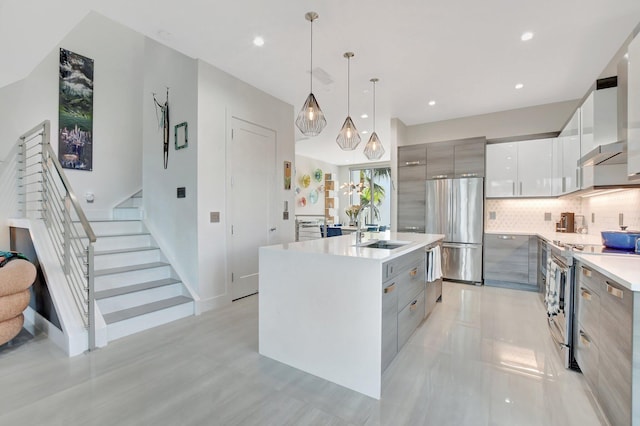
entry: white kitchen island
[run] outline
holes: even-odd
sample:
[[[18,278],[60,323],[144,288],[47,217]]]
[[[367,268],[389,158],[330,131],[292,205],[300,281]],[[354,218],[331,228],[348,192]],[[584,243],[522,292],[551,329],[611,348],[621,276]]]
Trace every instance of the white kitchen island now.
[[[394,350],[401,347],[424,317],[425,307],[425,248],[438,244],[445,236],[429,234],[397,233],[388,231],[381,233],[364,233],[363,244],[372,239],[410,242],[400,247],[390,250],[355,246],[355,234],[263,247],[259,250],[259,352],[263,355],[374,398],[380,399],[382,372],[395,353],[390,353],[388,341],[395,344],[391,332],[400,340]],[[402,300],[408,300],[406,308],[401,311]]]

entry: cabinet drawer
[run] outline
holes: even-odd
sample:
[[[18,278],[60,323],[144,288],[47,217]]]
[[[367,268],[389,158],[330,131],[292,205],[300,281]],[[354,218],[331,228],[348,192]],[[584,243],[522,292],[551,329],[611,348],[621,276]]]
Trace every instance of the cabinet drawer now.
[[[592,290],[579,281],[577,292],[576,316],[579,323],[586,333],[598,342],[599,340],[599,331],[600,301],[600,297]]]
[[[416,250],[405,255],[386,262],[383,265],[383,280],[387,280],[399,275],[406,268],[417,263],[421,262],[424,269],[424,252],[420,250]]]
[[[424,303],[425,303],[424,293],[422,292],[398,313],[398,350],[405,344],[420,323],[424,317],[425,307]]]
[[[589,289],[593,294],[600,295],[601,288],[605,280],[604,276],[598,272],[580,263],[576,271],[577,279],[580,283]]]
[[[632,318],[633,292],[610,280],[604,280],[601,287],[599,321],[601,329],[598,338],[602,352],[611,353],[611,357],[617,364],[631,364],[632,350],[631,344],[632,340]]]
[[[403,270],[395,279],[398,286],[398,312],[409,303],[424,289],[425,283],[425,273],[424,262],[420,261]]]
[[[599,370],[598,366],[599,354],[599,349],[592,338],[583,328],[579,323],[575,341],[575,357],[582,372],[589,384],[592,390],[596,395],[599,386],[598,381]]]

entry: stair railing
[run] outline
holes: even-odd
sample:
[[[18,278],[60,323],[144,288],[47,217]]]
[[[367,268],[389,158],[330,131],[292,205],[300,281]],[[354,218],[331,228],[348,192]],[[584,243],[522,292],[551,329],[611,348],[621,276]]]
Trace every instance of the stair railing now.
[[[20,210],[25,218],[43,219],[65,275],[68,286],[88,334],[88,346],[90,351],[95,349],[94,245],[96,237],[76,197],[57,157],[50,144],[50,123],[47,119],[19,137],[18,158],[18,190]],[[74,224],[73,219],[79,220]]]

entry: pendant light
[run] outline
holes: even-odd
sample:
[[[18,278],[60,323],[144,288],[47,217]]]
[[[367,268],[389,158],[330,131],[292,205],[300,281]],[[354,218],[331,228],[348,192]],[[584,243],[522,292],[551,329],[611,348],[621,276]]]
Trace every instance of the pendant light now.
[[[310,63],[310,93],[305,102],[295,122],[300,131],[306,136],[317,136],[323,129],[326,125],[326,120],[324,114],[321,110],[312,90],[313,78],[313,21],[318,19],[319,15],[315,12],[309,12],[305,14],[305,19],[311,22],[311,45],[310,54],[311,58]]]
[[[336,139],[337,144],[339,145],[341,149],[347,151],[354,150],[360,142],[361,140],[360,136],[349,114],[350,106],[350,59],[354,56],[354,52],[347,52],[343,55],[348,61],[348,100],[347,117]]]
[[[373,131],[371,135],[369,140],[366,145],[364,151],[365,156],[370,160],[376,160],[380,159],[383,155],[385,151],[377,134],[375,130],[375,84],[379,81],[377,78],[373,78],[370,80],[373,84]]]

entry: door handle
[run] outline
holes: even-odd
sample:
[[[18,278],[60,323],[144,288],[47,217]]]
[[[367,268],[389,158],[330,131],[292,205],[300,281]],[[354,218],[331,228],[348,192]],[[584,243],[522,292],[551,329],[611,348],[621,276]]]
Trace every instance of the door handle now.
[[[607,286],[607,293],[611,294],[611,295],[620,299],[623,299],[623,295],[624,295],[623,291],[613,286],[607,281],[605,281]]]
[[[515,196],[515,181],[513,181],[512,184],[512,195]]]

